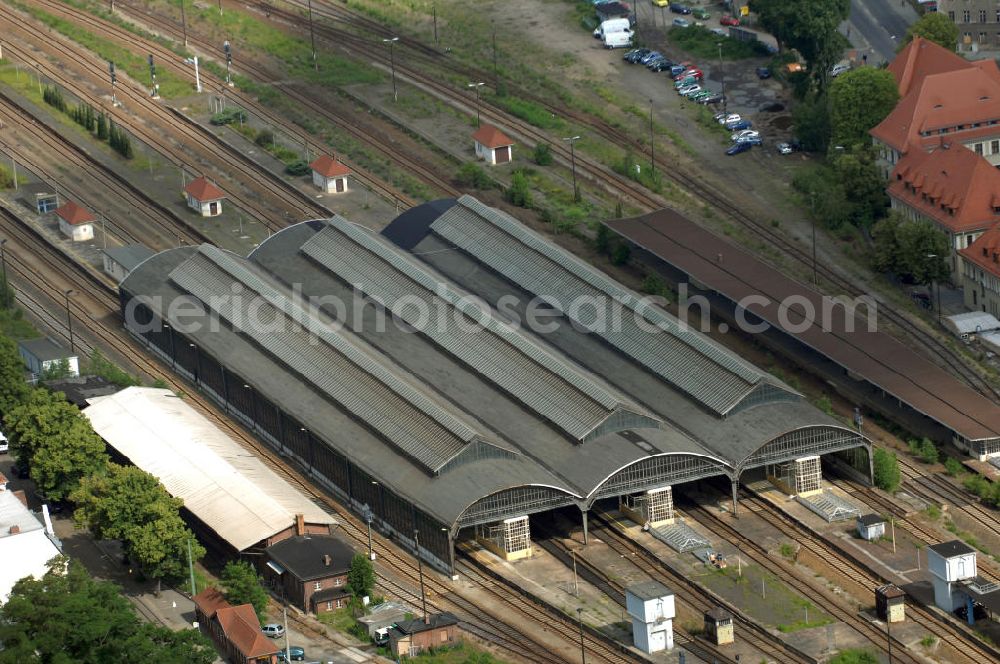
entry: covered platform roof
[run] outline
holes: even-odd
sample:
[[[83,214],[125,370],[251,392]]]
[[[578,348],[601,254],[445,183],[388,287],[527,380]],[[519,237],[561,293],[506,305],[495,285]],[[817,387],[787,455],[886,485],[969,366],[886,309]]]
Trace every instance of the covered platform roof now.
[[[854,374],[859,376],[965,439],[972,441],[1000,438],[1000,409],[995,403],[883,331],[870,331],[864,321],[853,321],[850,329],[844,307],[834,307],[822,326],[813,324],[800,331],[801,308],[792,307],[787,318],[795,324],[795,330],[787,329],[778,313],[780,303],[793,296],[806,299],[816,312],[824,311],[821,295],[672,210],[665,209],[639,217],[606,222],[609,228],[709,289],[718,292],[733,302],[744,302],[748,311]],[[763,295],[767,303],[747,298]]]
[[[251,454],[168,389],[130,387],[111,395],[94,398],[83,412],[100,436],[133,464],[157,477],[171,495],[182,500],[185,508],[237,550],[241,551],[294,526],[296,515],[302,514],[307,524],[334,525],[334,518],[282,479],[256,456]]]

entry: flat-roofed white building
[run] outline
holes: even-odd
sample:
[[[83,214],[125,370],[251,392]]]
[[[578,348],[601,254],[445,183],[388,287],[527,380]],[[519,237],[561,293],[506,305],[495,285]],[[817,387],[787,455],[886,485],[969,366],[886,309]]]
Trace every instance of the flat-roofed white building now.
[[[27,507],[23,492],[15,492],[8,489],[6,477],[0,473],[0,605],[6,602],[14,585],[18,580],[27,577],[41,578],[48,570],[48,562],[61,553],[61,546],[51,530],[51,526],[46,527]]]
[[[134,465],[157,477],[171,495],[183,500],[185,509],[236,551],[265,547],[297,534],[329,534],[334,518],[274,472],[255,454],[240,445],[170,390],[138,387],[131,387],[112,395],[94,398],[83,412],[91,422],[95,431],[116,451]]]

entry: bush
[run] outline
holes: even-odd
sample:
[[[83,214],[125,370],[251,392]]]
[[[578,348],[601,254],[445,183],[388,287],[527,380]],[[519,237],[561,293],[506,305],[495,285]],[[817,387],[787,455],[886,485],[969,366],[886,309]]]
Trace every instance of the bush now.
[[[301,176],[309,174],[311,170],[311,168],[307,162],[300,159],[298,159],[287,164],[285,168],[286,173],[293,176]]]
[[[254,143],[261,147],[272,147],[275,143],[275,137],[273,131],[266,129],[259,131],[254,139]]]
[[[948,457],[944,463],[945,469],[948,475],[953,476],[959,475],[963,470],[963,465],[959,461],[952,457]]]
[[[620,266],[626,264],[630,257],[631,251],[627,244],[617,244],[611,252],[611,261],[613,265]]]
[[[464,186],[482,190],[493,188],[493,181],[479,164],[469,162],[462,165],[459,169],[457,176],[457,180],[459,184]]]
[[[923,462],[929,464],[936,463],[939,459],[939,452],[933,441],[925,437],[919,441],[911,439],[908,443],[911,453]]]
[[[43,91],[43,99],[46,103],[63,112],[66,112],[67,106],[60,90],[54,86],[46,86]]]
[[[527,208],[532,206],[532,197],[527,178],[522,170],[518,170],[513,173],[511,184],[506,193],[507,200],[518,207]]]
[[[741,41],[734,39],[721,38],[704,27],[694,25],[687,28],[674,27],[670,29],[669,36],[673,43],[689,54],[703,59],[716,61],[719,56],[719,44],[722,44],[722,57],[728,60],[743,59],[771,55],[764,43],[756,40],[750,41]]]
[[[542,166],[552,165],[553,161],[550,146],[545,143],[537,143],[534,149],[533,156],[533,160],[537,165]]]
[[[901,474],[899,469],[898,460],[895,454],[883,448],[876,448],[873,455],[874,477],[875,485],[880,488],[890,493],[894,493],[899,487],[901,480]]]
[[[243,109],[236,107],[227,108],[222,111],[211,116],[210,123],[219,126],[238,123],[241,124],[246,121],[246,113]]]

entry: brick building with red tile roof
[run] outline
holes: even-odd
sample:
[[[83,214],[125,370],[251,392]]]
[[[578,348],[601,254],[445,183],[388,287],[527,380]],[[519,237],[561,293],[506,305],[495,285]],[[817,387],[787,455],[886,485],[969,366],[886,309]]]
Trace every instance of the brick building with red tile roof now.
[[[193,597],[197,621],[202,629],[207,632],[222,651],[226,659],[237,664],[276,664],[279,648],[262,633],[260,625],[252,605],[246,604],[231,606],[218,589],[208,588]]]
[[[970,310],[988,312],[1000,318],[1000,227],[995,226],[979,236],[970,246],[960,250],[962,261],[962,283],[965,304]]]
[[[870,132],[879,155],[883,171],[886,175],[903,155],[914,149],[929,150],[944,144],[959,144],[985,157],[993,165],[1000,165],[1000,71],[993,60],[972,63],[936,44],[917,37],[888,65],[899,86],[901,100],[889,115]]]

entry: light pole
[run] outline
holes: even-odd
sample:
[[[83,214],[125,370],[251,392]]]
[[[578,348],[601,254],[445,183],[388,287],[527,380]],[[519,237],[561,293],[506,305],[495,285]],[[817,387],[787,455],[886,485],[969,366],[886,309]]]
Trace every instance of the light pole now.
[[[367,503],[362,506],[362,518],[367,522],[368,544],[368,549],[369,559],[373,561],[375,560],[375,555],[373,551],[372,538],[372,528],[373,514],[370,507]]]
[[[315,70],[318,71],[318,62],[314,34],[313,16],[312,7],[312,0],[308,0],[308,12],[310,35],[312,55]]]
[[[578,607],[576,610],[578,615],[579,634],[580,638],[581,658],[581,664],[586,664],[586,658],[584,640],[584,633],[582,621],[582,610],[584,609]]]
[[[391,37],[393,38],[382,39],[383,43],[387,43],[389,46],[390,62],[394,101],[398,101],[398,97],[395,73],[394,64],[394,44],[400,39],[397,37]]]
[[[414,535],[415,549],[418,565],[418,572],[420,585],[421,599],[423,618],[426,623],[429,617],[427,612],[426,603],[426,599],[422,569],[422,558],[420,553],[419,534],[419,530],[414,530]]]
[[[581,138],[581,136],[577,135],[571,137],[563,138],[563,140],[569,142],[571,149],[571,163],[574,198],[574,202],[579,202],[580,198],[575,168],[575,142]]]
[[[934,297],[936,301],[936,318],[941,319],[940,291],[940,286],[936,279],[932,276],[932,297]],[[938,258],[938,254],[926,254],[926,258],[933,259],[931,260]]]
[[[187,35],[186,16],[184,2],[185,4],[185,0],[180,0],[180,6],[182,22],[183,38],[183,45],[186,49],[188,45]]]
[[[653,118],[653,100],[649,99],[650,107],[650,112],[649,116],[650,122],[650,144],[651,166],[651,177],[653,177],[655,182],[655,158]]]
[[[725,89],[724,69],[722,55],[722,43],[718,42],[717,44],[719,52],[719,59],[720,73],[722,92],[723,114],[727,115],[727,105]]]
[[[69,301],[70,296],[74,294],[73,289],[68,289],[64,292],[65,300],[65,305],[67,317],[67,322],[68,334],[70,345],[70,351],[74,353],[75,347],[72,326],[72,319]]]
[[[810,196],[811,204],[812,239],[812,256],[813,278],[814,284],[818,284],[817,262],[816,241],[816,224],[815,201],[815,192],[811,192]]]
[[[226,82],[228,86],[233,86],[231,75],[232,53],[231,43],[226,39],[223,45],[223,49],[226,59],[226,65],[227,69]]]
[[[9,299],[9,289],[7,279],[5,256],[4,248],[7,241],[6,237],[5,239],[0,239],[0,266],[2,266],[3,303],[5,308],[9,308],[10,304]]]
[[[467,87],[475,89],[476,95],[476,106],[477,128],[481,126],[480,111],[480,88],[486,84],[483,82],[478,82],[474,83],[468,83]]]

